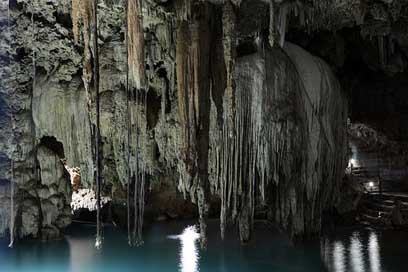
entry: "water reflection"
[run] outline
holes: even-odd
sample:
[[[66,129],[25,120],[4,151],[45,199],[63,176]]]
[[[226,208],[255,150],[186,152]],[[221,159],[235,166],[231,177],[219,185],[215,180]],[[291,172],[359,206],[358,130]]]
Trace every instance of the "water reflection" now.
[[[352,271],[359,272],[363,272],[366,270],[364,269],[363,252],[362,243],[361,243],[359,234],[356,232],[354,232],[351,238],[350,249],[350,253],[351,265]]]
[[[333,245],[333,267],[335,272],[342,272],[346,271],[345,258],[345,247],[344,247],[342,242],[340,241],[336,241]]]
[[[197,241],[199,238],[199,234],[195,226],[187,226],[183,231],[181,235],[172,236],[168,236],[168,238],[173,239],[179,239],[181,243],[180,262],[179,266],[181,272],[199,272],[199,251],[197,247]]]
[[[381,271],[380,252],[380,247],[378,241],[377,233],[375,232],[371,232],[369,236],[368,247],[369,255],[370,267],[372,272],[377,272]]]
[[[343,272],[347,271],[366,272],[364,271],[378,272],[383,271],[381,263],[380,247],[377,233],[374,231],[369,231],[368,233],[364,232],[353,232],[349,239],[340,235],[334,238],[333,237],[324,239],[321,245],[322,256],[327,268],[331,272]]]
[[[70,267],[71,271],[80,271],[93,263],[94,259],[95,250],[93,240],[89,239],[79,238],[74,238],[67,236],[67,240],[69,245],[70,257]]]

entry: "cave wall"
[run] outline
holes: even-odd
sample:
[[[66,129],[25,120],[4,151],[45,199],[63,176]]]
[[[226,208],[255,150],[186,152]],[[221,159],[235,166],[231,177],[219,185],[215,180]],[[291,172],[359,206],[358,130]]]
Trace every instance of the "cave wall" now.
[[[248,168],[235,177],[228,176],[225,171],[232,170],[232,165],[221,169],[220,152],[227,149],[221,135],[227,109],[223,82],[227,75],[222,63],[224,46],[220,27],[211,34],[215,46],[210,48],[212,74],[218,90],[212,89],[209,123],[210,146],[209,151],[209,183],[214,197],[224,199],[224,205],[231,206],[232,221],[238,218],[243,240],[248,238],[255,208],[263,204],[269,206],[269,217],[296,235],[319,231],[321,211],[331,204],[343,164],[344,135],[335,129],[345,125],[346,106],[343,95],[327,65],[293,45],[280,49],[266,49],[266,38],[258,36],[267,25],[266,1],[255,1],[254,6],[248,1],[243,1],[238,11],[237,41],[250,41],[251,49],[258,54],[239,57],[235,69],[229,73],[235,74],[238,107],[235,122],[245,135],[236,145],[245,148],[241,153],[253,157],[239,157],[225,151],[224,159],[240,159]],[[43,231],[45,239],[59,234],[56,230],[64,227],[70,220],[65,206],[71,195],[58,153],[41,145],[42,137],[54,137],[63,147],[65,159],[70,167],[80,167],[82,186],[88,188],[93,187],[93,152],[92,139],[95,116],[88,111],[94,107],[94,96],[87,97],[82,78],[83,39],[77,46],[73,38],[70,0],[47,1],[11,0],[9,21],[6,1],[2,1],[2,40],[7,42],[0,47],[2,76],[0,101],[8,119],[2,118],[1,151],[6,165],[14,160],[14,179],[9,171],[1,169],[4,180],[0,197],[1,205],[9,208],[9,184],[12,179],[18,187],[16,195],[20,236],[39,236]],[[143,2],[143,23],[147,86],[147,108],[131,99],[132,124],[141,142],[130,146],[132,150],[140,149],[141,159],[145,164],[149,182],[147,199],[159,199],[166,187],[174,188],[184,176],[180,162],[183,158],[178,96],[176,85],[176,11],[172,1],[157,2],[148,0]],[[124,0],[100,0],[99,5],[99,26],[101,113],[104,194],[112,196],[114,205],[122,207],[126,200],[127,162],[126,64]],[[180,200],[180,204],[174,204],[176,212],[182,214],[186,204],[181,193],[173,189],[165,189],[169,199]],[[0,218],[0,234],[6,231],[9,212],[3,208]],[[228,204],[223,196],[229,190],[234,190],[235,204]],[[222,22],[222,14],[219,7],[212,7],[215,21]],[[244,187],[232,186],[222,193],[221,188],[238,179]],[[240,118],[249,112],[244,126]],[[59,205],[56,210],[50,203]],[[134,92],[133,98],[141,94]]]

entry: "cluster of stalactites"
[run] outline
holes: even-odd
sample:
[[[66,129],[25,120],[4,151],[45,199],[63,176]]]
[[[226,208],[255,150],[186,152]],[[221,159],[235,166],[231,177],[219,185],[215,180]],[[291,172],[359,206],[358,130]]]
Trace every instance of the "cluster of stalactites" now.
[[[235,121],[236,109],[235,86],[234,75],[236,55],[237,39],[237,28],[236,17],[234,4],[232,0],[226,0],[223,6],[222,22],[223,28],[223,38],[224,56],[224,60],[226,68],[226,91],[228,103],[227,113],[228,112],[227,120],[229,129],[229,133],[230,137],[234,137],[235,133]]]
[[[82,24],[82,33],[84,46],[83,67],[83,74],[82,78],[84,82],[84,85],[88,93],[89,93],[89,87],[93,76],[92,67],[92,44],[91,46],[92,25],[95,21],[93,17],[94,12],[93,11],[95,7],[92,0],[72,0],[72,16],[74,40],[77,43],[79,43],[81,35],[80,29]],[[91,103],[89,94],[88,95],[88,107],[90,107]]]
[[[128,189],[127,207],[128,211],[128,242],[130,246],[138,246],[144,243],[142,234],[143,226],[143,221],[145,202],[145,191],[146,177],[148,173],[146,162],[141,158],[143,157],[142,150],[143,135],[142,130],[148,129],[143,125],[147,123],[141,119],[146,117],[147,101],[147,95],[146,91],[141,90],[134,92],[128,92],[128,99],[128,150]]]
[[[141,0],[127,0],[126,19],[127,76],[127,100],[128,122],[128,182],[128,201],[127,205],[128,213],[128,242],[130,246],[143,244],[143,239],[142,235],[145,200],[145,189],[147,170],[146,162],[142,158],[142,130],[147,130],[146,124],[147,112],[147,94],[145,62],[144,39],[142,8],[142,4]],[[141,120],[144,116],[145,120]]]
[[[220,195],[221,203],[220,225],[222,238],[228,222],[233,222],[238,225],[241,242],[245,242],[250,239],[256,207],[267,205],[270,209],[270,217],[294,236],[298,236],[319,231],[322,209],[329,204],[341,178],[345,149],[345,130],[340,128],[345,127],[346,111],[346,104],[338,83],[329,70],[328,66],[317,60],[310,64],[311,69],[308,74],[304,67],[297,67],[281,49],[266,50],[260,53],[239,59],[236,64],[236,91],[237,111],[235,119],[236,137],[228,138],[229,129],[225,122],[219,137],[219,146],[210,159],[214,161],[216,184],[215,191]],[[292,51],[302,51],[296,47]],[[299,62],[306,63],[302,58]],[[321,114],[316,116],[316,110]]]
[[[300,25],[303,26],[309,25],[311,20],[312,11],[311,7],[309,7],[301,1],[285,1],[277,2],[279,1],[270,0],[270,7],[269,38],[271,44],[271,40],[275,41],[275,39],[279,38],[279,43],[280,47],[283,47],[285,40],[286,32],[289,25],[288,24],[289,17],[291,16],[298,19]]]
[[[176,69],[179,110],[179,114],[182,136],[182,142],[181,159],[179,164],[180,180],[179,188],[185,195],[189,194],[192,200],[197,203],[199,212],[200,234],[202,248],[206,246],[206,220],[208,212],[207,196],[209,188],[208,179],[208,158],[209,136],[210,96],[210,46],[211,42],[210,29],[210,21],[209,4],[204,2],[197,2],[180,0],[178,4],[180,4],[177,26],[176,61],[177,65]]]

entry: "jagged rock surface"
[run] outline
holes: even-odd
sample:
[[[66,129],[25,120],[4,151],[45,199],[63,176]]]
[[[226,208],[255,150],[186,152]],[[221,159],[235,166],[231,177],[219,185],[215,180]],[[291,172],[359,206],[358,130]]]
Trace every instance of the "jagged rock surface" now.
[[[222,28],[212,32],[211,59],[220,61],[211,64],[212,78],[216,83],[211,95],[209,175],[213,194],[221,197],[241,226],[243,241],[249,237],[252,215],[259,204],[269,205],[270,217],[297,235],[319,231],[321,211],[332,202],[331,196],[336,192],[343,163],[344,130],[337,131],[339,127],[345,126],[345,106],[344,97],[326,64],[290,44],[284,51],[263,48],[263,42],[259,42],[262,31],[269,28],[269,1],[234,1],[237,23],[235,36],[237,45],[236,74],[236,122],[242,137],[229,142],[222,133],[227,111],[225,95],[226,77],[234,74],[225,70]],[[83,39],[79,39],[80,44],[75,46],[70,15],[71,1],[21,0],[13,1],[8,29],[6,1],[2,0],[1,14],[1,39],[0,54],[7,57],[1,58],[0,119],[1,125],[0,146],[1,179],[0,184],[0,205],[9,208],[10,161],[14,160],[17,190],[16,197],[19,201],[22,235],[38,235],[39,225],[62,227],[66,223],[57,223],[59,216],[68,216],[63,209],[54,210],[50,208],[50,220],[39,222],[40,213],[48,213],[39,203],[51,201],[40,196],[35,192],[43,181],[41,173],[47,168],[46,158],[55,160],[65,158],[68,167],[80,167],[82,187],[91,189],[93,182],[93,167],[92,125],[96,116],[88,113],[88,101],[82,78]],[[139,150],[148,178],[147,190],[153,194],[149,199],[156,199],[164,182],[170,186],[175,186],[180,178],[179,163],[182,159],[182,142],[176,83],[176,17],[173,1],[160,1],[146,0],[143,4],[143,25],[147,82],[146,109],[141,105],[134,105],[131,124],[140,139]],[[126,84],[125,13],[123,0],[99,0],[101,99],[101,131],[102,135],[104,194],[111,197],[114,205],[124,207],[127,178],[127,143]],[[312,1],[317,7],[310,12],[302,7],[287,6],[282,12],[276,4],[276,19],[282,34],[287,27],[282,21],[283,15],[288,15],[288,25],[299,17],[314,18],[305,25],[293,23],[294,27],[312,30],[323,29],[335,30],[350,25],[361,25],[364,33],[376,35],[370,28],[378,21],[385,22],[393,28],[402,25],[406,17],[396,14],[403,14],[404,6],[396,7],[402,1],[392,1],[392,5],[372,4],[360,8],[374,19],[361,22],[361,15],[349,10],[360,1],[340,1],[346,5],[330,5],[331,1]],[[63,155],[56,149],[41,147],[41,141],[52,136],[62,147]],[[8,208],[2,208],[0,214],[0,235],[7,228],[9,215]],[[52,171],[54,181],[47,188],[63,182],[60,170]],[[237,157],[230,149],[234,144],[249,154]],[[56,191],[64,199],[69,198],[69,192],[63,186]],[[383,10],[394,11],[397,17],[382,19]],[[398,30],[394,39],[402,45],[406,35]],[[245,45],[249,39],[255,55],[247,56]],[[222,12],[214,8],[214,20],[222,23]],[[248,167],[239,173],[233,168],[240,161]],[[170,189],[171,199],[180,199],[183,206],[182,195]],[[222,189],[235,179],[238,183]],[[234,157],[235,161],[219,161]],[[224,1],[209,1],[219,5]],[[255,49],[255,39],[261,47]],[[94,100],[91,95],[91,109]]]

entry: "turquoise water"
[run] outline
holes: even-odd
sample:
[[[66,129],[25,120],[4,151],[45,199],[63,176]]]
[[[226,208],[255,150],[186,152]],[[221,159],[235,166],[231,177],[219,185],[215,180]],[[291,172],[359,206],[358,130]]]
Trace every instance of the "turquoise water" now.
[[[407,271],[408,257],[408,233],[378,232],[367,230],[338,232],[334,235],[327,236],[318,241],[294,246],[285,235],[265,225],[256,227],[253,241],[247,245],[241,246],[232,232],[223,242],[219,238],[218,222],[211,222],[209,226],[209,243],[207,251],[200,251],[196,234],[191,222],[172,222],[170,223],[157,223],[150,226],[145,230],[145,243],[142,247],[134,248],[127,247],[127,234],[115,227],[104,227],[104,248],[100,251],[95,251],[93,235],[96,229],[92,226],[76,225],[69,228],[65,240],[45,243],[34,241],[21,242],[12,249],[7,249],[7,240],[0,241],[0,271],[30,271],[34,272],[63,271],[116,271],[120,272],[133,271],[158,271],[162,272],[171,271],[191,272],[196,271],[276,271],[280,272],[291,271],[374,271]]]

